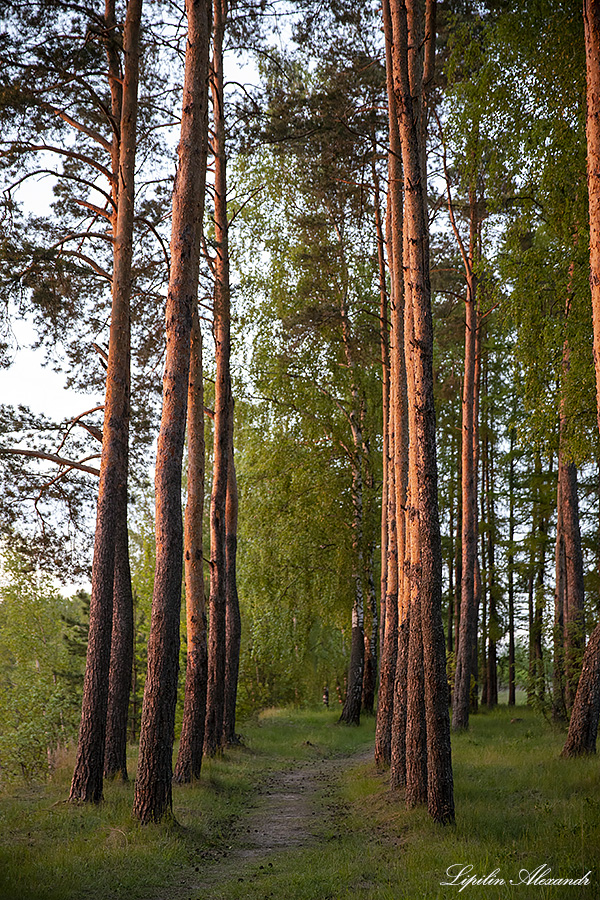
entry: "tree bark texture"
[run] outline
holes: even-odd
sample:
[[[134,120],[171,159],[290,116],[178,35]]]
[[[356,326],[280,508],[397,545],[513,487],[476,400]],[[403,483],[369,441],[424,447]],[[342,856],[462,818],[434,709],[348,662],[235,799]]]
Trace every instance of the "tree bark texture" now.
[[[590,280],[592,300],[593,332],[593,351],[596,379],[597,408],[598,424],[600,430],[600,0],[584,0],[583,5],[586,57],[587,81],[587,108],[586,125],[587,147],[587,173],[589,204],[590,244]]]
[[[133,599],[129,558],[127,519],[127,470],[121,482],[122,495],[118,501],[113,594],[113,610],[110,669],[104,768],[104,775],[108,778],[118,776],[127,781],[127,726],[134,648]],[[120,171],[121,135],[125,135],[127,142],[131,142],[131,129],[135,130],[136,120],[122,123],[124,87],[116,38],[115,0],[107,0],[105,7],[106,36],[105,43],[108,65],[113,131],[111,146],[111,169],[113,176],[111,195],[113,206],[112,222],[115,241],[115,255],[119,253],[117,236],[120,227],[118,214],[119,192],[122,176]],[[125,427],[127,431],[127,450],[128,454],[130,406],[128,399]],[[130,188],[130,198],[125,197],[126,203],[132,203],[133,183]],[[127,226],[134,227],[130,208]],[[132,178],[132,160],[129,166],[129,173]]]
[[[545,695],[545,680],[543,650],[543,612],[545,604],[544,587],[547,530],[548,526],[547,517],[543,508],[541,491],[542,469],[540,452],[536,452],[534,459],[534,471],[535,475],[533,513],[531,536],[531,548],[529,566],[529,674],[527,693],[529,705],[537,699],[542,700]]]
[[[172,756],[177,689],[183,544],[181,498],[181,474],[187,410],[192,312],[197,299],[198,275],[204,196],[207,146],[207,92],[211,10],[208,0],[187,0],[186,9],[188,23],[180,142],[178,150],[179,164],[174,188],[171,248],[171,266],[166,311],[167,348],[163,381],[163,407],[158,441],[156,469],[156,564],[146,682],[142,714],[139,761],[133,808],[134,815],[144,823],[161,820],[172,815]]]
[[[391,457],[387,466],[387,507],[385,519],[386,529],[385,547],[387,552],[385,595],[386,623],[380,657],[380,675],[377,708],[375,747],[375,762],[380,769],[390,765],[391,755],[391,736],[398,635],[398,565],[394,469]],[[393,454],[394,438],[391,416],[388,414],[386,449]]]
[[[113,599],[113,610],[110,671],[104,766],[104,774],[106,778],[119,777],[124,781],[128,780],[127,767],[127,730],[134,647],[133,597],[129,559],[127,524],[127,494],[125,489],[120,499],[116,536]]]
[[[207,639],[207,622],[205,605],[203,551],[203,525],[205,482],[204,396],[202,351],[202,340],[197,309],[194,304],[192,316],[187,418],[188,483],[184,525],[184,541],[187,651],[183,718],[174,780],[180,783],[188,783],[200,777],[203,752],[208,664]]]
[[[209,622],[209,661],[204,752],[207,756],[214,756],[221,748],[223,736],[225,693],[227,580],[226,571],[226,505],[229,461],[233,427],[230,367],[230,302],[225,125],[223,102],[223,42],[227,17],[227,0],[216,0],[214,7],[213,59],[211,77],[211,87],[213,107],[213,147],[215,171],[215,238],[216,246],[214,300],[214,328],[216,369],[215,390],[213,475],[210,511],[210,540],[211,544]]]
[[[515,522],[515,468],[514,461],[515,439],[515,430],[513,426],[510,431],[509,489],[509,546],[507,559],[508,573],[508,624],[509,654],[508,658],[509,670],[509,687],[508,706],[516,706],[515,623],[514,594],[514,544]]]
[[[238,510],[238,492],[233,447],[231,445],[229,458],[226,506],[226,642],[224,720],[223,739],[226,744],[236,743],[238,739],[235,732],[236,718],[236,709],[242,627],[236,575]]]
[[[584,644],[584,592],[583,561],[579,521],[577,487],[577,471],[574,463],[566,458],[565,451],[563,447],[559,451],[557,505],[556,569],[556,599],[555,688],[559,695],[555,697],[555,715],[560,718],[571,711],[576,693]]]
[[[353,426],[355,449],[352,462],[353,476],[352,486],[353,516],[353,575],[355,586],[352,616],[351,648],[348,675],[348,687],[340,721],[350,725],[358,725],[360,721],[364,667],[364,597],[362,580],[363,576],[363,496],[362,473],[362,440],[359,423],[353,415]]]
[[[112,632],[116,547],[119,532],[126,524],[130,375],[130,308],[134,205],[134,183],[142,0],[128,0],[123,39],[124,71],[121,108],[118,177],[118,199],[114,237],[112,301],[103,432],[92,577],[89,635],[77,755],[70,793],[70,800],[99,802],[102,798]],[[110,24],[111,7],[107,6],[107,28]]]
[[[571,716],[567,738],[561,754],[564,758],[595,753],[600,709],[600,622],[593,631],[585,651],[581,674]]]
[[[477,380],[476,375],[477,340],[477,281],[473,268],[475,243],[474,238],[474,217],[471,213],[471,237],[468,256],[464,259],[467,281],[464,372],[462,403],[462,440],[461,463],[462,521],[461,546],[462,550],[461,567],[461,595],[459,629],[452,713],[452,726],[454,730],[463,730],[468,727],[471,686],[473,648],[477,640],[477,598],[475,590],[475,574],[478,535],[477,528],[476,401]]]
[[[385,633],[385,643],[382,647],[382,656],[376,737],[376,763],[381,766],[391,764],[390,776],[392,787],[405,784],[406,677],[408,605],[406,601],[407,581],[405,572],[406,538],[405,512],[408,470],[407,447],[406,373],[404,359],[404,303],[402,222],[403,218],[401,149],[394,89],[392,60],[393,30],[389,0],[384,0],[383,7],[388,105],[389,150],[388,156],[387,247],[390,278],[390,359],[387,473],[388,477],[387,584],[386,614],[393,625],[392,633]]]
[[[418,49],[408,35],[407,10],[414,16],[423,14],[417,3],[391,0],[394,45],[392,49],[395,95],[402,151],[405,206],[405,303],[411,303],[413,319],[413,342],[409,347],[405,334],[405,345],[411,356],[411,367],[414,379],[414,431],[410,432],[409,444],[416,463],[419,557],[418,579],[425,678],[425,702],[427,738],[428,810],[434,820],[446,823],[454,820],[454,809],[444,632],[441,607],[442,593],[442,561],[437,489],[437,470],[433,392],[433,337],[429,275],[429,246],[426,207],[425,175],[422,169],[423,153],[419,138],[419,110],[412,100],[422,95],[422,81],[411,84],[409,78],[409,45],[413,46],[413,56]],[[433,35],[425,35],[426,39],[433,40]]]
[[[600,430],[600,0],[584,0],[583,7],[585,38],[587,78],[587,114],[586,123],[587,145],[587,172],[589,203],[590,245],[590,280],[592,300],[593,334],[593,351],[596,379],[597,410],[598,424]],[[564,756],[575,755],[582,747],[584,752],[593,752],[595,748],[600,702],[600,625],[596,625],[583,658],[583,666],[572,714],[568,737],[563,752]]]
[[[390,348],[389,319],[389,300],[386,279],[385,242],[381,212],[380,188],[374,154],[373,166],[375,210],[375,220],[377,240],[380,301],[380,345],[382,372],[382,486],[380,556],[381,562],[380,585],[379,640],[380,656],[379,671],[381,671],[385,632],[387,583],[387,552],[389,477],[390,456],[389,449],[390,399]]]
[[[406,531],[407,537],[407,585],[406,602],[408,606],[408,637],[406,653],[406,725],[405,729],[406,801],[408,808],[427,802],[427,747],[426,714],[424,697],[425,683],[421,613],[421,548],[419,492],[418,481],[419,476],[416,449],[416,391],[413,348],[414,344],[414,305],[408,301],[410,295],[407,289],[406,294],[404,330],[408,413],[408,479]],[[411,265],[406,252],[409,245],[408,236],[405,231],[404,239],[405,255],[405,270]]]
[[[487,705],[490,709],[498,705],[497,650],[497,642],[500,632],[500,626],[497,607],[497,593],[495,551],[496,517],[494,497],[495,493],[493,427],[492,414],[490,408],[491,400],[488,400],[487,425],[485,440],[485,478],[484,476],[487,528],[487,564],[489,593],[487,668],[486,676],[487,688]],[[488,384],[488,370],[486,364],[484,389],[484,393],[489,399]]]
[[[367,547],[366,583],[367,591],[368,607],[370,614],[370,628],[364,627],[364,645],[365,649],[362,700],[362,708],[368,715],[373,715],[375,696],[378,661],[377,657],[378,617],[377,602],[374,575],[374,563],[375,551],[374,542],[370,541]]]

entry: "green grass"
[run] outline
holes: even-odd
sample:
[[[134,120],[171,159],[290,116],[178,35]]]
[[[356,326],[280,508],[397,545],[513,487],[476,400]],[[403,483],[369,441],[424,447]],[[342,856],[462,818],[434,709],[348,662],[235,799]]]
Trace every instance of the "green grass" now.
[[[423,809],[406,811],[401,797],[389,793],[386,776],[369,764],[341,767],[336,781],[324,787],[318,802],[323,811],[315,844],[269,856],[270,865],[249,862],[247,871],[227,882],[226,868],[217,888],[202,900],[351,900],[444,900],[453,896],[502,900],[597,900],[600,896],[600,764],[597,758],[569,761],[558,758],[564,737],[525,707],[513,712],[503,709],[472,717],[470,731],[453,737],[457,824],[443,828],[432,823]],[[255,802],[257,786],[267,774],[313,758],[347,756],[369,745],[375,725],[371,719],[356,729],[335,726],[336,712],[267,711],[253,722],[241,726],[246,745],[227,752],[222,759],[206,762],[200,784],[174,788],[174,809],[179,825],[141,827],[131,819],[132,785],[107,784],[102,806],[90,809],[63,802],[68,790],[70,766],[61,767],[49,785],[17,789],[0,797],[0,899],[5,900],[107,900],[187,897],[181,886],[193,882],[194,874],[235,842],[235,827]],[[498,867],[500,877],[518,880],[520,869],[533,870],[546,862],[555,877],[579,877],[592,868],[591,887],[493,886],[442,886],[448,866],[473,865],[472,873],[485,877]]]

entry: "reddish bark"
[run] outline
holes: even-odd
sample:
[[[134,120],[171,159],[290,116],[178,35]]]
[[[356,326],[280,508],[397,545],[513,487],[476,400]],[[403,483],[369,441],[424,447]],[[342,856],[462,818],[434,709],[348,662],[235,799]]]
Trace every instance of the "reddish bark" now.
[[[130,0],[127,7],[123,41],[124,69],[120,126],[118,200],[114,239],[112,302],[103,433],[92,577],[89,636],[77,756],[70,791],[70,800],[99,802],[102,798],[113,613],[113,591],[115,576],[115,546],[120,529],[126,528],[130,370],[130,302],[134,204],[134,184],[139,58],[139,42],[142,0]],[[108,15],[107,26],[112,25]]]
[[[192,317],[187,419],[188,487],[184,526],[187,656],[183,718],[174,780],[180,783],[187,783],[200,777],[203,752],[208,664],[207,641],[207,626],[204,591],[203,540],[204,487],[205,479],[204,399],[202,360],[202,340],[197,311],[194,306]]]
[[[188,25],[178,170],[174,188],[171,248],[171,268],[166,310],[167,347],[163,383],[163,407],[158,441],[156,469],[156,564],[150,636],[148,646],[148,665],[141,724],[139,761],[135,787],[133,814],[144,823],[161,820],[172,815],[172,755],[177,687],[183,544],[181,500],[181,473],[187,411],[192,313],[197,296],[199,259],[204,197],[207,144],[207,88],[210,29],[210,3],[205,0],[187,0],[186,7]]]
[[[410,453],[413,459],[417,492],[415,502],[418,513],[419,570],[418,577],[425,677],[425,705],[427,737],[428,809],[434,820],[445,823],[454,821],[454,809],[444,635],[441,610],[442,588],[442,563],[437,488],[437,471],[433,393],[433,337],[429,275],[429,248],[426,206],[425,175],[422,166],[423,150],[419,135],[419,119],[412,98],[422,94],[422,82],[409,80],[409,54],[416,56],[421,47],[408,36],[407,9],[415,16],[419,11],[415,3],[394,1],[390,4],[394,37],[393,53],[394,84],[402,151],[405,206],[405,301],[412,309],[414,340],[409,344],[405,333],[405,345],[410,355],[410,365],[414,379],[414,402],[409,413]],[[425,39],[434,40],[431,33]]]
[[[223,42],[227,18],[227,0],[216,0],[214,7],[213,59],[212,63],[211,86],[213,105],[213,146],[215,173],[215,239],[217,251],[215,261],[214,312],[215,360],[216,364],[213,473],[210,513],[211,564],[210,569],[208,676],[204,753],[213,757],[221,748],[223,736],[225,692],[227,582],[226,569],[226,505],[229,457],[233,431],[230,365],[230,302],[225,125],[223,102]]]
[[[561,754],[565,757],[571,757],[595,753],[600,709],[600,622],[596,627],[591,636],[584,655],[581,674],[571,716],[567,738]]]
[[[127,525],[127,491],[123,491],[118,516],[115,552],[111,654],[104,768],[104,777],[119,777],[124,781],[128,780],[127,767],[127,727],[132,674],[134,625],[133,618],[133,599],[129,559]]]

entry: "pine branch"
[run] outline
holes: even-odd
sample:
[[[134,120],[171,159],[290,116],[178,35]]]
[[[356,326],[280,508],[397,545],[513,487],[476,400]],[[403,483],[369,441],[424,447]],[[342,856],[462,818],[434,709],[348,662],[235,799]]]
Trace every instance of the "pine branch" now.
[[[38,451],[15,448],[0,448],[0,455],[19,455],[26,456],[52,462],[62,466],[66,466],[70,469],[76,469],[99,476],[99,470],[84,464],[91,459],[99,458],[101,454],[94,454],[84,458],[81,462],[72,461],[55,455]]]

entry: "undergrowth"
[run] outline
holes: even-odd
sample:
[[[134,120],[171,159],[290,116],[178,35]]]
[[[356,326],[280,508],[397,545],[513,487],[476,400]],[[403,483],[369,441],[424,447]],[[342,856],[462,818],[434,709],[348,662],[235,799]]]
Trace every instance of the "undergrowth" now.
[[[141,827],[131,818],[132,784],[107,783],[102,806],[90,808],[66,803],[72,761],[67,760],[47,785],[14,790],[0,797],[0,899],[5,900],[167,900],[172,897],[199,900],[189,885],[218,858],[220,881],[203,900],[443,900],[456,896],[490,900],[597,900],[600,895],[600,767],[596,758],[565,760],[558,758],[564,737],[528,709],[519,708],[517,716],[505,708],[472,717],[469,732],[452,737],[457,821],[454,827],[433,825],[424,809],[406,810],[401,796],[389,793],[387,774],[377,772],[372,763],[343,765],[315,800],[321,812],[312,844],[269,856],[269,866],[250,862],[245,877],[227,880],[227,854],[246,813],[255,805],[257,788],[268,774],[312,759],[349,757],[371,743],[375,723],[369,718],[359,729],[335,726],[336,712],[267,711],[242,727],[244,744],[205,764],[199,784],[174,788],[174,810],[178,825]],[[551,868],[546,877],[578,878],[591,871],[590,886],[552,887],[521,883],[460,886],[462,879],[474,876],[519,881],[542,865]],[[450,866],[473,867],[453,884],[441,885]]]

